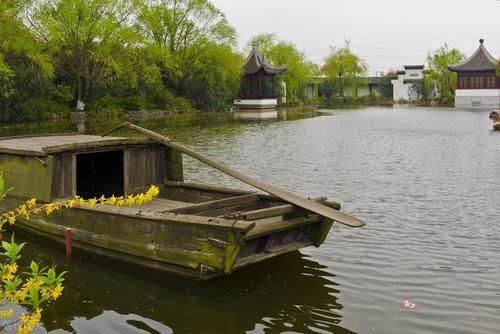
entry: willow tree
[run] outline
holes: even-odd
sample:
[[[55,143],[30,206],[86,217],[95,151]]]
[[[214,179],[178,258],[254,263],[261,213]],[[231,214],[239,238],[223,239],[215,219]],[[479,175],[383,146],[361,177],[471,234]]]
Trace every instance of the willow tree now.
[[[449,69],[449,65],[457,64],[461,62],[465,59],[465,55],[455,48],[449,49],[448,44],[443,44],[445,45],[428,55],[427,59],[428,67],[428,72],[425,78],[425,86],[430,89],[436,88],[441,97],[450,97],[455,95],[457,78],[457,74]]]
[[[50,55],[46,53],[43,46],[23,23],[23,13],[29,2],[16,0],[2,0],[0,3],[0,117],[7,118],[17,111],[12,109],[19,106],[18,104],[37,97],[42,89],[41,83],[51,77],[53,73],[53,69]]]
[[[112,81],[128,70],[122,61],[127,58],[127,48],[133,45],[138,41],[138,37],[133,28],[129,26],[129,22],[135,8],[130,0],[48,0],[36,9],[34,27],[38,34],[42,36],[53,53],[59,70],[59,75],[72,83],[75,90],[75,100],[89,101],[93,94],[93,88],[98,81]]]
[[[230,26],[224,14],[210,2],[206,0],[143,0],[138,18],[138,25],[148,45],[157,48],[161,57],[157,60],[161,66],[164,83],[177,94],[190,95],[186,83],[192,74],[194,68],[207,53],[213,49],[213,45],[233,46],[236,42],[236,33],[234,28]]]
[[[304,86],[311,78],[314,75],[319,71],[316,65],[309,61],[303,52],[300,52],[294,44],[277,40],[275,34],[260,34],[251,38],[247,46],[249,47],[256,47],[269,61],[275,65],[286,65],[288,70],[279,76],[286,84],[287,100],[292,101],[303,98]]]
[[[364,83],[365,83],[366,79],[367,66],[363,63],[359,57],[346,48],[342,48],[327,58],[323,67],[322,70],[334,84],[338,93],[343,98],[347,90],[352,90],[356,96],[358,87]]]

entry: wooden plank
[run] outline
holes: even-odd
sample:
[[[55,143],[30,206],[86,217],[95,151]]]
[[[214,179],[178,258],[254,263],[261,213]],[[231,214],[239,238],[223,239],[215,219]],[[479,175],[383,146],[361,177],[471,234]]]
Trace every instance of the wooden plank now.
[[[191,189],[224,194],[237,196],[240,195],[245,195],[255,193],[254,191],[242,190],[233,189],[224,187],[213,186],[209,185],[194,183],[175,182],[167,180],[164,180],[164,184],[168,187],[172,187],[189,188]]]
[[[251,211],[245,212],[239,215],[239,217],[245,220],[254,220],[283,215],[290,214],[296,212],[301,208],[291,204],[285,204],[281,205],[262,209]],[[326,198],[319,198],[314,200],[314,201],[321,203],[330,207],[336,210],[340,210],[340,204],[333,202],[326,201]]]
[[[173,213],[192,214],[196,214],[205,211],[209,210],[220,209],[228,207],[232,207],[257,202],[259,198],[259,194],[248,194],[250,195],[237,196],[219,200],[210,201],[192,205],[187,207],[178,208],[178,209],[169,210],[167,211]]]
[[[52,195],[54,199],[73,197],[76,192],[76,186],[73,179],[76,175],[75,176],[76,169],[74,165],[75,155],[73,154],[62,154],[54,157],[53,181]]]
[[[243,238],[243,240],[248,240],[263,236],[271,233],[275,233],[294,228],[307,225],[318,223],[320,219],[318,215],[313,215],[308,217],[299,217],[285,220],[280,217],[273,217],[264,219],[259,221],[255,223],[255,228],[248,232]]]
[[[172,149],[168,147],[165,147],[165,176],[167,180],[177,182],[184,182],[183,166],[183,162],[182,153],[178,151]]]
[[[149,214],[145,213],[142,217],[141,213],[136,210],[132,212],[125,207],[117,207],[106,205],[97,205],[91,208],[85,207],[78,208],[79,210],[90,211],[97,211],[102,213],[105,215],[111,215],[130,218],[144,219],[149,222],[167,222],[170,224],[176,224],[192,226],[201,226],[213,228],[222,229],[245,233],[251,230],[255,227],[255,223],[241,220],[218,218],[212,218],[166,212],[154,214]]]
[[[124,159],[124,166],[125,176],[124,180],[125,190],[127,194],[132,193],[146,189],[153,184],[162,184],[164,177],[164,151],[162,146],[154,146],[152,147],[148,147],[132,148],[125,150]]]
[[[4,153],[8,154],[17,155],[31,156],[44,157],[48,155],[48,154],[43,152],[32,150],[27,150],[23,148],[19,148],[11,147],[10,148],[4,147],[0,147],[0,153]]]
[[[50,146],[42,147],[43,152],[48,154],[52,154],[57,153],[68,151],[84,151],[89,150],[96,151],[100,149],[112,150],[114,147],[118,148],[122,148],[128,145],[142,145],[150,143],[149,141],[138,141],[125,138],[123,139],[117,139],[105,141],[97,141],[79,142],[67,144]]]
[[[135,125],[129,122],[126,122],[106,133],[105,135],[124,127],[126,127],[141,133],[149,138],[181,152],[190,156],[237,179],[246,183],[256,188],[272,194],[288,202],[325,217],[351,227],[360,227],[366,224],[357,218],[342,212],[333,209],[329,207],[302,197],[298,195],[243,174],[221,163],[211,159],[197,152],[174,142],[169,138],[154,132]]]

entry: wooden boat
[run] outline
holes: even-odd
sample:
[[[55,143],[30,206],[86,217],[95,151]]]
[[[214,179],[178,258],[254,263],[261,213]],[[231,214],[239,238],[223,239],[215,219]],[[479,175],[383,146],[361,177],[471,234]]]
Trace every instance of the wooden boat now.
[[[493,124],[493,129],[499,131],[500,131],[500,112],[499,110],[495,110],[491,112],[489,116],[489,119],[492,120]]]
[[[160,195],[151,202],[139,206],[121,207],[102,205],[65,209],[53,215],[32,217],[14,224],[15,228],[64,244],[67,231],[71,230],[73,247],[111,258],[191,278],[202,280],[225,274],[252,264],[311,245],[318,246],[323,243],[334,221],[355,227],[363,226],[363,222],[340,211],[340,205],[322,198],[309,200],[244,175],[155,133],[128,123],[121,126],[138,131],[149,137],[139,139],[85,135],[58,135],[6,138],[0,139],[0,171],[3,171],[6,184],[13,189],[2,203],[5,209],[13,209],[32,196],[42,202],[51,202],[79,195],[85,198],[115,195],[126,195],[143,191],[153,184],[160,186]],[[266,194],[184,182],[182,154],[189,155],[271,194]]]

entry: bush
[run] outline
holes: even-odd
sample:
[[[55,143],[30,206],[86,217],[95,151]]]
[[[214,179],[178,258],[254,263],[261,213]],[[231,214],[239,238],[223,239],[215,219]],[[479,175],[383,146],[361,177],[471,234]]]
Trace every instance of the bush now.
[[[176,113],[186,113],[191,112],[194,110],[192,101],[185,97],[181,96],[173,96],[173,100],[169,102],[167,106],[167,110]]]
[[[92,113],[121,113],[124,111],[140,111],[148,109],[148,104],[145,98],[141,96],[117,97],[113,97],[107,96],[102,98],[95,100],[89,103],[86,109],[87,110]]]

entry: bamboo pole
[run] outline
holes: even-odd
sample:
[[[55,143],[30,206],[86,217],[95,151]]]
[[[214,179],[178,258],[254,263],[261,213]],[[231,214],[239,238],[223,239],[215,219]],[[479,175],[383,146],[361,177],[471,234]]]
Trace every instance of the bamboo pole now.
[[[243,174],[217,161],[211,159],[189,148],[174,142],[169,138],[161,135],[150,130],[140,127],[129,122],[125,122],[114,128],[102,135],[105,136],[121,128],[128,128],[140,133],[155,141],[179,151],[235,178],[256,188],[276,196],[290,203],[322,216],[351,227],[361,227],[366,224],[359,219],[352,216],[336,210],[317,202],[305,198],[298,195]]]

